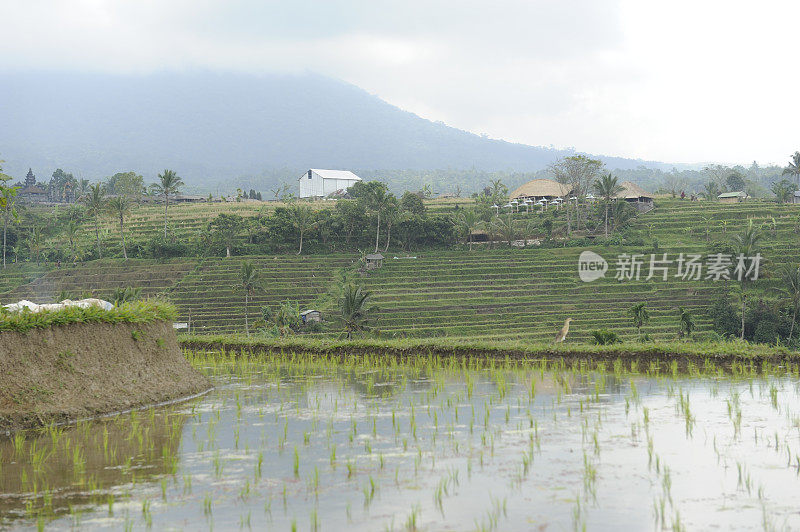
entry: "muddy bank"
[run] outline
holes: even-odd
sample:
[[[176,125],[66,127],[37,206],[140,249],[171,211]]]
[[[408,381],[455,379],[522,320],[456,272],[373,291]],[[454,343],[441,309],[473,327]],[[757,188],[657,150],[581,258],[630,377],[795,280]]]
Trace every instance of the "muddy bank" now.
[[[25,333],[6,331],[0,333],[0,432],[34,427],[53,422],[64,422],[184,397],[207,390],[210,386],[209,381],[192,367],[183,356],[170,323],[162,321],[141,324],[119,323],[72,324],[32,330]]]

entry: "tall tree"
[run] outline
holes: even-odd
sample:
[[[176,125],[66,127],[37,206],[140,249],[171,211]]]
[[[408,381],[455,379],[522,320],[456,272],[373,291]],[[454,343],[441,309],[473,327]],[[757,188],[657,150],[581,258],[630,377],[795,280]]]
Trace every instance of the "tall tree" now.
[[[350,194],[362,202],[367,211],[376,216],[377,220],[376,228],[375,249],[376,254],[379,248],[379,242],[381,219],[387,204],[395,197],[389,193],[386,184],[378,181],[371,181],[369,182],[358,182],[349,189]]]
[[[313,229],[317,224],[314,213],[310,206],[306,205],[299,205],[295,204],[290,206],[289,210],[289,214],[293,227],[299,232],[299,248],[297,254],[300,255],[302,251],[305,234]]]
[[[245,296],[245,324],[247,337],[249,334],[249,325],[248,314],[250,298],[253,296],[256,291],[262,288],[260,277],[260,274],[251,261],[244,261],[241,268],[238,285],[244,292]]]
[[[208,227],[209,232],[217,242],[225,246],[226,250],[226,257],[231,257],[231,246],[245,225],[245,220],[239,215],[225,213],[221,213],[215,218],[209,222]]]
[[[7,231],[9,223],[18,220],[17,212],[15,208],[16,198],[19,187],[5,185],[12,178],[2,173],[2,169],[0,166],[0,209],[2,209],[3,225],[3,267],[5,270],[6,264],[7,238]]]
[[[609,173],[604,175],[598,180],[594,182],[593,187],[596,193],[604,199],[605,207],[605,237],[608,238],[608,229],[609,207],[611,200],[625,189],[618,183],[618,178]]]
[[[390,244],[392,227],[401,219],[401,212],[399,203],[394,196],[390,195],[389,200],[384,209],[384,218],[387,228],[387,235],[386,244],[383,251],[387,252]]]
[[[167,232],[169,197],[177,195],[180,189],[184,184],[181,178],[172,170],[165,169],[162,174],[158,174],[159,182],[155,183],[153,189],[157,195],[163,195],[165,202],[164,229],[164,239],[166,240],[167,236]]]
[[[83,201],[86,206],[88,215],[94,218],[96,234],[96,240],[99,258],[102,258],[102,252],[99,229],[99,220],[106,208],[105,190],[101,183],[90,185],[88,194],[84,196]]]
[[[108,201],[108,208],[114,215],[118,217],[122,242],[123,254],[125,260],[128,259],[127,255],[124,228],[124,219],[130,212],[133,203],[130,197],[125,194],[121,194],[112,198]]]
[[[760,250],[761,232],[750,219],[747,227],[739,234],[733,236],[733,244],[736,254],[740,257],[746,259],[754,256]],[[739,281],[741,286],[742,296],[741,332],[740,337],[743,341],[745,332],[746,295],[746,289],[749,282],[747,275],[743,272]]]
[[[796,184],[797,188],[800,188],[800,151],[796,151],[791,157],[789,164],[783,170],[783,175],[790,175],[794,176],[796,180]]]
[[[558,182],[564,185],[569,189],[568,193],[574,194],[578,200],[584,197],[604,165],[602,162],[582,155],[575,155],[560,159],[548,167],[550,171]],[[571,232],[571,216],[570,212],[571,208],[569,199],[567,199],[567,231],[568,237]],[[576,203],[576,228],[580,228],[580,219],[579,210]]]

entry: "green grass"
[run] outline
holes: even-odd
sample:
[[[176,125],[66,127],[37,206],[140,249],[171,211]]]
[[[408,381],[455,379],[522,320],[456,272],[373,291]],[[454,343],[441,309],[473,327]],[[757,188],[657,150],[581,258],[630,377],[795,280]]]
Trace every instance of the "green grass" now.
[[[726,341],[711,341],[631,342],[608,345],[566,342],[561,344],[507,340],[483,341],[464,338],[410,339],[380,339],[368,338],[346,341],[305,337],[275,338],[244,337],[239,335],[181,335],[179,341],[184,348],[250,352],[269,351],[291,352],[298,351],[309,353],[351,355],[357,354],[420,355],[424,356],[445,355],[483,356],[496,358],[571,357],[590,357],[606,359],[625,357],[668,357],[678,359],[707,359],[719,362],[738,360],[783,360],[800,358],[800,353],[781,346],[772,346],[736,340]]]
[[[156,321],[174,321],[176,314],[176,310],[173,304],[160,301],[146,300],[122,304],[108,311],[94,306],[88,308],[68,307],[63,309],[34,312],[25,311],[0,313],[0,331],[9,331],[24,332],[34,329],[39,329],[76,323],[148,323]]]

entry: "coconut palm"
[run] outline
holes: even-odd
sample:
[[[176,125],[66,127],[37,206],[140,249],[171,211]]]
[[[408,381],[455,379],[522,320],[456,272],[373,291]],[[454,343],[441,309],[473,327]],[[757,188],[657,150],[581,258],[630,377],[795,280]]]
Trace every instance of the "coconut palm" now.
[[[299,233],[300,237],[298,255],[302,253],[304,238],[305,233],[309,232],[317,225],[317,221],[314,220],[314,213],[310,207],[306,205],[292,205],[289,209],[289,216],[293,226]]]
[[[381,216],[393,196],[392,194],[388,193],[386,186],[381,183],[371,186],[367,189],[365,198],[367,209],[377,215],[376,239],[374,252],[377,253],[379,248],[379,238],[380,232]]]
[[[629,313],[637,330],[638,335],[641,337],[641,327],[649,322],[650,317],[645,302],[641,302],[634,305],[629,309]]]
[[[746,227],[740,234],[734,235],[732,240],[736,254],[741,258],[747,258],[752,257],[760,250],[760,243],[762,236],[760,230],[756,227],[751,219]],[[746,302],[746,289],[749,282],[746,275],[742,274],[739,280],[742,292],[742,302],[741,331],[740,338],[744,340],[745,324]]]
[[[609,173],[604,175],[599,179],[593,183],[593,187],[596,193],[604,199],[605,207],[605,237],[608,237],[608,229],[609,207],[611,200],[625,189],[618,183],[618,178]]]
[[[88,194],[83,197],[83,201],[86,206],[88,215],[94,218],[96,233],[96,240],[99,258],[102,258],[102,251],[100,239],[99,223],[99,219],[105,210],[106,206],[105,193],[105,189],[101,183],[90,185]]]
[[[369,311],[367,305],[372,293],[368,291],[364,291],[361,287],[349,282],[343,289],[339,302],[340,317],[343,323],[347,338],[350,339],[354,331],[359,331],[367,329],[366,323],[369,319],[368,315]]]
[[[800,151],[796,151],[791,157],[789,164],[784,169],[782,173],[784,175],[791,175],[795,177],[796,181],[797,188],[800,188]]]
[[[172,170],[165,169],[162,173],[158,175],[160,182],[154,184],[153,189],[157,195],[163,195],[165,202],[164,235],[165,241],[167,237],[168,208],[169,204],[169,197],[177,194],[184,183],[180,177]]]
[[[790,302],[793,311],[788,340],[792,341],[794,327],[800,305],[800,267],[785,265],[781,273],[781,285],[772,289]]]
[[[118,217],[122,242],[123,254],[125,260],[128,259],[127,255],[124,231],[124,217],[129,214],[132,207],[133,202],[128,196],[123,194],[110,199],[108,202],[108,208],[114,215]]]
[[[244,261],[241,268],[237,287],[243,290],[245,294],[245,323],[246,333],[249,337],[249,327],[248,314],[250,298],[258,290],[262,288],[260,278],[260,274],[251,261]]]
[[[459,225],[466,235],[470,251],[472,250],[472,232],[479,227],[481,221],[476,209],[464,209],[460,214],[458,221]]]
[[[501,238],[508,241],[509,246],[512,246],[517,234],[517,226],[511,214],[510,213],[503,217],[496,217],[493,224],[497,233],[501,235]]]

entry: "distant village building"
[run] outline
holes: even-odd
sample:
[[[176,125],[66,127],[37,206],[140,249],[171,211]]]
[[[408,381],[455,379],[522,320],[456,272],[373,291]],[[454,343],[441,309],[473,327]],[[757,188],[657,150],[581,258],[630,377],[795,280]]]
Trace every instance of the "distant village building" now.
[[[800,204],[800,191],[796,191],[793,193],[792,202],[792,203],[796,204]]]
[[[374,254],[368,254],[366,257],[366,270],[372,270],[381,268],[383,264],[384,256],[379,253]]]
[[[18,192],[17,196],[21,202],[30,203],[43,203],[48,201],[48,194],[46,190],[37,184],[35,175],[33,174],[32,169],[29,168],[24,184],[17,184],[22,187]]]
[[[618,199],[623,199],[628,203],[633,205],[641,212],[647,212],[653,209],[654,205],[654,196],[643,189],[638,185],[629,181],[624,181],[619,185],[624,189],[615,197]]]
[[[341,170],[315,169],[310,169],[298,179],[299,183],[299,198],[323,198],[338,195],[343,195],[349,187],[362,180],[362,179],[349,171]]]
[[[743,191],[736,191],[732,192],[728,192],[724,193],[718,195],[718,201],[722,203],[738,203],[749,199],[749,195]]]

